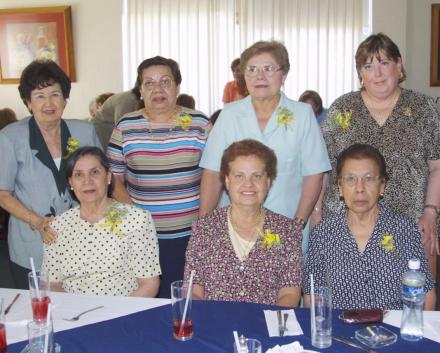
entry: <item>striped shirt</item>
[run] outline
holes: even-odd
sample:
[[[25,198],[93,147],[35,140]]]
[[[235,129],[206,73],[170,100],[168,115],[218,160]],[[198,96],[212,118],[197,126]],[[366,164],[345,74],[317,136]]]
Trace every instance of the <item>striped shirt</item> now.
[[[127,183],[127,190],[134,204],[149,211],[152,215],[155,223],[158,238],[167,239],[182,237],[191,235],[191,224],[198,216],[200,193],[200,182],[202,169],[198,166],[211,125],[207,117],[197,111],[184,109],[181,114],[191,115],[192,119],[189,125],[184,127],[174,123],[164,129],[163,124],[159,127],[143,116],[143,111],[138,111],[125,115],[117,124],[112,134],[107,151],[112,171],[116,175],[124,175]]]

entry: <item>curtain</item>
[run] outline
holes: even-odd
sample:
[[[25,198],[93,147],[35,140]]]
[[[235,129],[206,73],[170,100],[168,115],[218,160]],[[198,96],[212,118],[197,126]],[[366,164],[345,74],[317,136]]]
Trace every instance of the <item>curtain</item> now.
[[[232,79],[230,64],[243,50],[256,41],[273,39],[281,41],[285,44],[289,52],[291,68],[283,89],[290,98],[297,99],[304,90],[311,89],[318,91],[327,106],[341,94],[357,89],[358,82],[354,61],[354,54],[358,45],[363,38],[363,5],[368,0],[124,0],[123,23],[124,88],[128,89],[133,86],[136,76],[136,68],[142,60],[158,55],[174,59],[179,63],[183,78],[180,91],[194,96],[197,108],[209,115],[223,106],[222,101],[223,88],[227,81]]]

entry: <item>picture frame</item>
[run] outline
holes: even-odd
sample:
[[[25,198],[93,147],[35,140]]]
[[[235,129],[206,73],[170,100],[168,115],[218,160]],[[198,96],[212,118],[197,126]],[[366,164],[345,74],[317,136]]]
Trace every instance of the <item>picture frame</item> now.
[[[430,74],[430,86],[440,86],[440,4],[432,4],[431,11],[431,51]]]
[[[8,9],[0,9],[0,83],[18,83],[23,69],[32,61],[39,58],[54,60],[59,65],[72,81],[76,81],[76,77],[73,48],[72,31],[71,6],[59,6],[57,7],[22,8]]]

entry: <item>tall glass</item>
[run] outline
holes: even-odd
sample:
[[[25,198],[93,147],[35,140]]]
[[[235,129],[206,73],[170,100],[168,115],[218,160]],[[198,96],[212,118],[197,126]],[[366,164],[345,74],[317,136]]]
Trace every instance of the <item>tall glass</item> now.
[[[28,353],[44,353],[45,336],[48,335],[48,348],[47,353],[54,353],[53,327],[52,320],[50,319],[46,321],[30,321],[27,326],[28,332],[29,343],[28,348],[29,348]]]
[[[4,299],[0,297],[0,353],[6,353],[7,346],[6,337],[5,321],[4,306]]]
[[[332,301],[330,288],[326,287],[316,287],[314,293],[314,310],[311,308],[311,326],[312,346],[319,348],[326,348],[331,346],[332,342]]]
[[[193,325],[191,315],[192,298],[188,296],[188,302],[184,323],[183,319],[189,286],[189,281],[180,281],[171,282],[172,315],[173,321],[173,333],[175,338],[179,340],[184,341],[191,339],[193,335]]]
[[[50,284],[48,275],[44,272],[38,271],[37,270],[35,279],[32,271],[28,273],[29,289],[31,299],[33,318],[36,321],[45,321],[47,315],[48,305],[50,302]],[[38,289],[36,288],[38,283]]]

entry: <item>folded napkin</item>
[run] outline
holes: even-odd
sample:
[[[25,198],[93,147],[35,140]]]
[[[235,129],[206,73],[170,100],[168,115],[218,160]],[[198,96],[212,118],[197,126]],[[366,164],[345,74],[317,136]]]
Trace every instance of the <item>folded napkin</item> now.
[[[267,350],[266,353],[299,353],[303,352],[303,348],[298,341],[297,341],[281,346],[277,345]]]
[[[281,310],[281,315],[284,323],[284,314],[286,313],[288,314],[288,318],[286,323],[287,331],[284,332],[284,336],[291,336],[302,335],[303,332],[297,319],[294,310],[290,309],[291,310]],[[279,326],[277,314],[277,310],[264,310],[264,314],[268,331],[270,337],[279,337]]]

